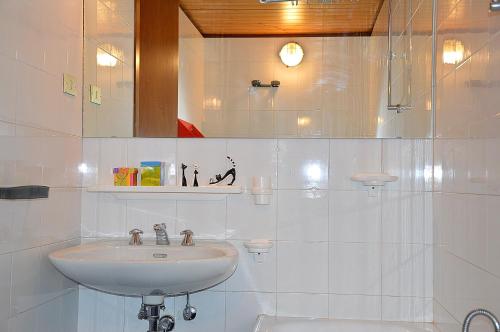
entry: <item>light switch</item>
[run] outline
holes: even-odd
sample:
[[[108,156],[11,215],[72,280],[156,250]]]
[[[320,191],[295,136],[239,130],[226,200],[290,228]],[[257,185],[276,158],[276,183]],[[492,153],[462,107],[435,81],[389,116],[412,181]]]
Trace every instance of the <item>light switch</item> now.
[[[77,95],[77,78],[67,73],[63,74],[63,92],[70,95],[75,96]]]
[[[101,105],[101,88],[97,86],[93,85],[90,85],[90,102],[99,105]]]

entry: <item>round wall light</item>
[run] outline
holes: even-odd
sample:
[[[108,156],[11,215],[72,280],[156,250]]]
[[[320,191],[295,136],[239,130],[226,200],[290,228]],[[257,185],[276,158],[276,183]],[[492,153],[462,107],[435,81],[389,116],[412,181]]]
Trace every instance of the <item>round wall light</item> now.
[[[279,55],[283,64],[284,64],[288,67],[293,67],[299,65],[302,61],[304,54],[304,52],[302,48],[298,43],[294,42],[289,42],[282,47],[279,53]]]
[[[443,64],[457,64],[463,61],[464,57],[465,50],[464,43],[459,40],[449,39],[451,40],[445,40],[443,46]]]

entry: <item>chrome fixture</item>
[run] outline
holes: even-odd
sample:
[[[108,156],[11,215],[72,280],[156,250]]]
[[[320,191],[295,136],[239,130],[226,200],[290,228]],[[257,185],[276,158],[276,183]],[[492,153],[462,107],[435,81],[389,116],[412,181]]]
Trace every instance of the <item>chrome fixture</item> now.
[[[388,50],[387,69],[388,73],[387,92],[387,102],[388,104],[387,109],[390,111],[396,111],[397,113],[401,113],[413,109],[414,107],[409,105],[393,104],[392,101],[392,61],[396,56],[393,50],[392,43],[392,0],[388,0]],[[411,102],[411,79],[408,85],[408,96]]]
[[[193,235],[194,233],[190,230],[185,230],[181,232],[180,235],[184,235],[184,237],[182,241],[181,246],[193,246],[195,245],[193,241]]]
[[[190,294],[188,293],[186,294],[187,298],[187,302],[185,307],[183,311],[183,316],[184,320],[188,321],[193,320],[196,318],[197,311],[196,308],[190,305]]]
[[[165,315],[159,319],[158,324],[161,329],[163,329],[159,331],[166,332],[168,332],[173,330],[175,327],[175,320],[172,316],[168,315]]]
[[[265,88],[269,87],[276,88],[280,86],[280,81],[274,80],[269,83],[271,84],[264,84],[259,80],[252,80],[251,83],[252,87],[261,87]]]
[[[490,6],[490,10],[494,12],[496,11],[500,11],[500,0],[491,0]]]
[[[260,3],[263,4],[275,3],[288,2],[292,3],[292,5],[298,5],[299,1],[300,0],[259,0]]]
[[[156,233],[156,244],[159,245],[170,245],[170,243],[168,235],[166,228],[166,224],[164,223],[160,223],[162,224],[155,224],[154,223],[153,228]]]
[[[175,326],[175,319],[169,315],[165,315],[161,317],[159,314],[160,310],[164,310],[165,308],[164,304],[156,305],[148,305],[143,303],[137,316],[139,320],[149,320],[149,327],[148,332],[168,332],[173,330]]]
[[[500,332],[500,323],[494,314],[487,310],[483,309],[476,309],[472,311],[466,316],[466,317],[463,324],[463,328],[462,331],[465,332],[469,332],[470,325],[473,319],[477,316],[483,316],[488,318],[492,323],[496,332]]]
[[[143,231],[139,229],[131,229],[133,230],[129,231],[129,235],[131,235],[131,237],[129,241],[129,245],[138,246],[143,244],[141,236],[143,233]]]

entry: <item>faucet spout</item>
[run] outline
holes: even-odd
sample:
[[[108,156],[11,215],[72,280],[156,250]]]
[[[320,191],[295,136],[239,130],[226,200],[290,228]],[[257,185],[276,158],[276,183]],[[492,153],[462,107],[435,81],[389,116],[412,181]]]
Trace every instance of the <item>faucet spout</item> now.
[[[156,244],[159,245],[170,245],[170,243],[168,235],[166,228],[166,224],[164,223],[160,223],[162,224],[154,224],[153,228],[156,233]]]
[[[500,332],[500,323],[494,314],[487,310],[483,309],[477,309],[472,311],[466,316],[466,317],[463,324],[463,332],[469,332],[469,330],[472,320],[477,316],[483,316],[488,318],[492,323],[495,329],[495,332]]]

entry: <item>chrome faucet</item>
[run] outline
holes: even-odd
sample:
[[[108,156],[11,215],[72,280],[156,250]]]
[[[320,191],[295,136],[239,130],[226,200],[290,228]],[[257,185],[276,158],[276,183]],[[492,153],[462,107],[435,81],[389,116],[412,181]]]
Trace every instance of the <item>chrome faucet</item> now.
[[[131,229],[133,230],[129,231],[129,235],[131,235],[131,237],[129,241],[129,245],[138,246],[143,244],[141,237],[141,234],[143,234],[143,231],[139,229]]]
[[[477,309],[472,311],[466,316],[466,317],[463,324],[463,332],[469,332],[470,325],[473,319],[477,316],[484,316],[488,318],[492,323],[495,329],[495,332],[500,332],[500,323],[494,314],[487,310],[483,309]]]
[[[166,228],[166,224],[164,223],[160,223],[162,224],[154,224],[153,228],[156,233],[156,244],[159,245],[170,245],[170,243],[168,235]]]
[[[181,246],[194,246],[193,235],[194,233],[190,230],[185,230],[181,232],[180,235],[184,235],[184,237],[181,243]]]

